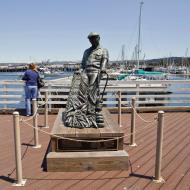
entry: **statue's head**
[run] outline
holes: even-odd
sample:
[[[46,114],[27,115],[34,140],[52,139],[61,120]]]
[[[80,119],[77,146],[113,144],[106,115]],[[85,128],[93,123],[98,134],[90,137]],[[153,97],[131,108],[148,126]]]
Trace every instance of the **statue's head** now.
[[[96,32],[91,32],[88,36],[88,38],[93,47],[97,47],[99,44],[100,39],[100,35]]]

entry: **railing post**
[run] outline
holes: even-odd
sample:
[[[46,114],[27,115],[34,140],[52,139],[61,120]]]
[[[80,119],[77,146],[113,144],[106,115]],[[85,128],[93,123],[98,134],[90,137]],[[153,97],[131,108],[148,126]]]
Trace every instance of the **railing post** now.
[[[41,146],[39,143],[38,127],[38,118],[37,107],[37,103],[36,99],[32,99],[33,114],[33,120],[34,134],[34,144],[33,148],[40,148]]]
[[[139,95],[140,85],[138,81],[135,82],[137,82],[136,87],[136,91],[137,89],[136,94],[136,98],[137,96],[136,101],[139,101]],[[136,107],[139,107],[139,104],[136,104]]]
[[[49,82],[48,87],[48,91],[51,97],[52,92],[51,94],[51,84]],[[52,106],[53,105],[49,104],[49,110],[51,111]],[[51,98],[48,99],[51,101]]]
[[[7,86],[6,82],[4,82],[3,89],[3,93],[6,97],[7,93]],[[4,102],[5,100],[4,105],[4,109],[7,109],[7,102],[8,100],[5,96]]]
[[[159,183],[165,182],[164,181],[164,180],[161,176],[161,172],[162,156],[162,149],[163,139],[163,135],[164,119],[164,113],[163,111],[159,111],[158,113],[158,117],[157,132],[157,139],[156,152],[155,169],[155,177],[154,182]]]
[[[118,126],[121,127],[122,126],[121,123],[121,91],[118,91]]]
[[[135,142],[135,102],[136,100],[134,96],[132,99],[132,103],[131,107],[132,105],[131,110],[131,135],[130,142],[130,146],[137,146],[137,144]]]
[[[16,171],[16,183],[13,184],[13,186],[24,186],[26,182],[27,181],[22,178],[22,170],[21,153],[21,149],[20,134],[19,117],[19,113],[17,112],[13,112],[13,117],[14,133],[14,137],[15,151],[15,155]]]
[[[44,109],[45,107],[44,112],[44,128],[49,128],[48,123],[48,91],[45,91],[45,104]]]

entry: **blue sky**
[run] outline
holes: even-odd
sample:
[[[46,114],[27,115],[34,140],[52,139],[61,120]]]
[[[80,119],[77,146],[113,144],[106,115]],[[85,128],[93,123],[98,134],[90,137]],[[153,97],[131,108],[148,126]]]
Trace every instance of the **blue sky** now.
[[[116,60],[121,58],[121,47],[125,44],[125,54],[127,59],[131,59],[134,48],[137,43],[139,8],[140,0],[13,0],[0,0],[0,62],[25,62],[40,61],[50,59],[50,61],[59,60],[81,60],[84,50],[90,46],[87,37],[88,33],[92,31],[97,31],[101,36],[101,42],[102,46],[108,49],[111,60]],[[142,10],[142,31],[141,48],[142,50],[141,57],[145,56],[146,59],[172,56],[185,56],[185,52],[188,47],[190,51],[190,0],[144,0],[144,4]]]

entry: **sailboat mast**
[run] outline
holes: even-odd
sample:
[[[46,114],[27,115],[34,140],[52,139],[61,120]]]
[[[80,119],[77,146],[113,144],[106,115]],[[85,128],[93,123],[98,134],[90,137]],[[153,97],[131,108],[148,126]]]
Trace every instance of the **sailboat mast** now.
[[[124,60],[125,62],[125,45],[122,45],[122,53],[121,57],[122,65],[124,66],[125,65]]]
[[[139,68],[139,64],[140,52],[140,42],[141,38],[140,40],[141,36],[141,14],[142,6],[144,3],[145,2],[140,2],[140,7],[139,20],[138,35],[138,39],[137,54],[137,70]]]

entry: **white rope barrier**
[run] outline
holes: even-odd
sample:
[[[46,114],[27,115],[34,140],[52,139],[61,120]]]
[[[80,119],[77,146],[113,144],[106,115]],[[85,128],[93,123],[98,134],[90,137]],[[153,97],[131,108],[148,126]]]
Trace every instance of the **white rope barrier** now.
[[[122,138],[124,138],[134,134],[134,133],[136,134],[140,131],[145,130],[143,129],[147,128],[157,120],[157,117],[154,117],[154,120],[150,121],[148,121],[144,119],[137,113],[136,109],[131,106],[131,107],[135,112],[135,113],[140,119],[146,123],[150,123],[148,125],[133,133],[133,132],[129,134],[119,137],[112,138],[108,139],[96,140],[97,141],[93,140],[86,140],[70,138],[57,135],[52,135],[52,134],[47,132],[43,130],[38,128],[38,132],[39,131],[46,134],[50,135],[50,136],[65,140],[67,140],[79,142],[104,142],[118,140]],[[20,118],[20,122],[22,122],[29,126],[33,128],[37,128],[28,123],[27,122],[35,118],[38,113],[39,106],[45,105],[48,101],[50,99],[47,99],[47,102],[45,99],[44,103],[38,106],[35,112],[29,119],[25,119],[25,120],[22,118]]]
[[[136,115],[143,121],[146,123],[150,123],[155,121],[154,120],[157,120],[157,116],[158,115],[154,114],[154,119],[153,121],[146,120],[139,115],[141,114],[138,114],[135,108],[134,109],[130,102],[129,101],[130,107],[130,108],[134,110]]]
[[[129,136],[132,134],[128,134],[120,137],[110,138],[112,139],[97,140],[87,140],[77,139],[65,137],[57,135],[54,135],[48,132],[41,129],[38,129],[39,131],[45,134],[47,134],[53,137],[59,138],[60,139],[73,141],[80,142],[104,142],[118,140],[122,138],[124,138]],[[146,127],[146,129],[152,126],[150,125],[154,123],[151,123],[149,124],[148,125],[144,127],[139,130],[136,131],[136,134],[141,131],[145,129]],[[21,122],[25,123],[27,125],[32,128],[35,128],[30,124],[28,123],[23,120]]]

